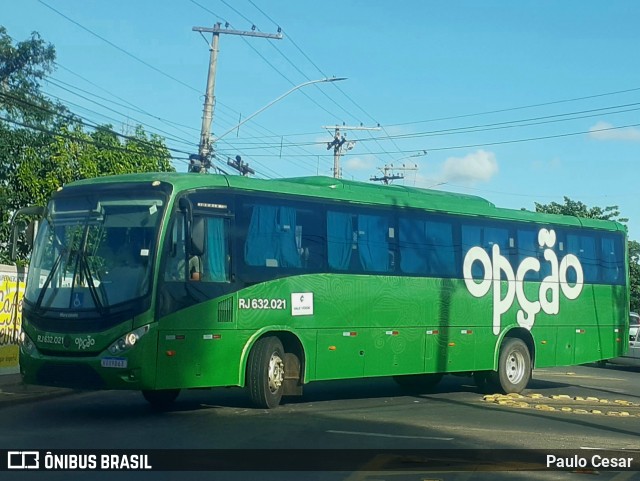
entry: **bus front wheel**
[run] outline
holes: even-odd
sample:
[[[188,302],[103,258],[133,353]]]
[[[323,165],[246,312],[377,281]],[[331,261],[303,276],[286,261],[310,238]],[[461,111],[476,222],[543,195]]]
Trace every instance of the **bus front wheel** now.
[[[172,405],[180,393],[180,389],[168,389],[166,390],[143,390],[142,394],[145,399],[149,404],[155,408],[160,409],[165,409]]]
[[[531,377],[532,366],[530,353],[526,345],[521,339],[515,338],[507,338],[501,346],[498,367],[498,371],[493,373],[493,384],[498,388],[505,393],[519,393],[525,389]]]
[[[257,407],[271,409],[279,406],[283,393],[283,387],[285,375],[284,349],[280,340],[276,337],[265,337],[257,341],[250,352],[247,367],[247,385],[252,403]]]

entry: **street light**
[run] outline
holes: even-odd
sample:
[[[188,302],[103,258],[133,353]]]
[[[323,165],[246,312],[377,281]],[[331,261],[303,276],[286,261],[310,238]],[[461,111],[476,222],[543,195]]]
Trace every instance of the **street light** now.
[[[333,77],[329,78],[326,78],[308,81],[295,86],[286,92],[270,102],[246,118],[241,122],[229,129],[219,136],[215,137],[213,141],[215,143],[230,133],[268,108],[293,92],[305,86],[318,83],[333,82],[345,80],[347,78],[339,77]]]

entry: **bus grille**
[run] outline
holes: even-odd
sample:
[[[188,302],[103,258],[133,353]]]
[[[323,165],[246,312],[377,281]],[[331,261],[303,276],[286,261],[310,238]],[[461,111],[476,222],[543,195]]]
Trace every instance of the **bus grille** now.
[[[218,307],[218,322],[233,322],[233,296],[223,300],[219,302]]]

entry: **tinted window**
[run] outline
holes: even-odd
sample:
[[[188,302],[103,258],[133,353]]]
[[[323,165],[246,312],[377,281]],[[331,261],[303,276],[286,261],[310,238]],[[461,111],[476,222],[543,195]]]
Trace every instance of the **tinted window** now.
[[[403,273],[448,277],[454,276],[456,272],[455,255],[455,248],[453,238],[453,228],[451,223],[418,219],[400,218],[399,225],[400,268]]]

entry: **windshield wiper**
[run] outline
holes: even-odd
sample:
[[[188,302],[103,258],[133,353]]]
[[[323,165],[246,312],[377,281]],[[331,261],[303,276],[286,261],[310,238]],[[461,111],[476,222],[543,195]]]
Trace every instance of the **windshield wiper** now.
[[[66,252],[63,248],[59,254],[56,258],[49,273],[44,282],[41,288],[37,299],[35,305],[36,309],[41,310],[41,305],[48,287],[51,282],[56,271],[59,266],[62,259]]]
[[[107,311],[99,296],[95,285],[93,281],[93,276],[90,269],[88,259],[86,252],[83,252],[79,254],[80,257],[81,269],[85,276],[89,290],[91,296],[98,311],[101,315],[105,314]],[[101,281],[100,286],[101,287],[100,291],[103,296],[106,303],[108,303],[105,289]]]

